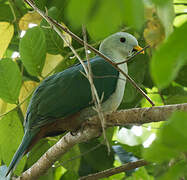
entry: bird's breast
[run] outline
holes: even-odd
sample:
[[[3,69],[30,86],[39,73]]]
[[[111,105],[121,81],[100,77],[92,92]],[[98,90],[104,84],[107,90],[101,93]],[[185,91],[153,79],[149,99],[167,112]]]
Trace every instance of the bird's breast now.
[[[116,88],[114,92],[106,101],[101,104],[102,109],[104,112],[115,111],[116,111],[122,101],[125,89],[126,82],[126,78],[120,73],[119,72],[119,77],[117,83]],[[94,107],[90,107],[83,109],[80,113],[80,120],[83,119],[87,119],[85,118],[91,117],[97,114],[97,112],[92,108]],[[128,73],[127,65],[125,64],[123,64],[119,67],[126,73]]]
[[[117,83],[116,89],[112,95],[102,104],[102,107],[103,111],[116,111],[122,101],[124,93],[126,83],[126,79],[123,75],[123,74],[120,73],[119,76]],[[119,67],[126,73],[128,73],[127,65],[125,64],[123,64]]]

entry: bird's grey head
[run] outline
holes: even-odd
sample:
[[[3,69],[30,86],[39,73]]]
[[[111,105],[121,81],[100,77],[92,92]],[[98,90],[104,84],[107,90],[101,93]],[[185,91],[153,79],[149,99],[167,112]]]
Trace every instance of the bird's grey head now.
[[[138,47],[138,42],[135,37],[128,33],[123,32],[119,32],[110,36],[103,40],[103,41],[100,46],[99,51],[106,55],[107,56],[112,60],[116,62],[124,60],[127,56],[131,55],[134,51],[138,51],[138,50],[142,49],[139,45]]]

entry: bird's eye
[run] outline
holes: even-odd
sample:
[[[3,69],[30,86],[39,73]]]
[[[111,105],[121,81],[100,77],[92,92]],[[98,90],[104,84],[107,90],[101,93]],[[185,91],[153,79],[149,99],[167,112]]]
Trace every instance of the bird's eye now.
[[[120,42],[124,43],[126,40],[126,38],[122,37],[121,39],[120,37]]]

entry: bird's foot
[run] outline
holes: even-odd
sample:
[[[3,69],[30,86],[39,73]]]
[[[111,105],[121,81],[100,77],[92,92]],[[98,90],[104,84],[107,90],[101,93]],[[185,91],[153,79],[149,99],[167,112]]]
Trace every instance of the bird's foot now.
[[[73,136],[76,136],[77,135],[79,130],[74,130],[76,131],[72,131],[69,133]]]

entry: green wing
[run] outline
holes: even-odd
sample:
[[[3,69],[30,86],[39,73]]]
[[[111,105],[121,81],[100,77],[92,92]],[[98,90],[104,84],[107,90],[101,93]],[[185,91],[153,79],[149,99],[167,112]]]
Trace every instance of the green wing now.
[[[87,79],[81,72],[85,72],[81,64],[78,64],[63,71],[59,73],[53,75],[45,79],[38,87],[35,91],[31,99],[27,112],[26,118],[26,122],[25,126],[28,128],[35,127],[40,127],[48,123],[53,121],[57,118],[66,117],[80,111],[81,110],[92,105],[93,105],[91,92],[90,85]],[[119,75],[119,72],[113,68],[110,64],[98,56],[97,56],[90,60],[93,76],[94,84],[97,90],[100,99],[103,93],[104,95],[103,102],[107,100],[112,94],[116,90],[117,79]]]

